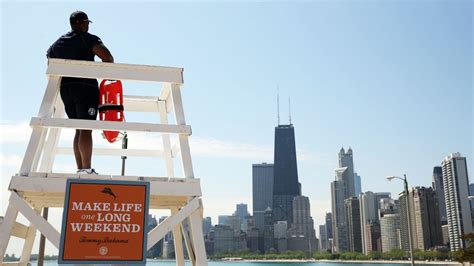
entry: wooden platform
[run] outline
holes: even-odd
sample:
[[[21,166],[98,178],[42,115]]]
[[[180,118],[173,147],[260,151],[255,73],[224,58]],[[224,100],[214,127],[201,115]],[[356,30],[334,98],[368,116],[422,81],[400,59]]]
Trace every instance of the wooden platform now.
[[[78,174],[53,173],[30,173],[30,176],[21,176],[17,175],[12,177],[9,186],[9,190],[18,192],[22,195],[23,199],[33,206],[44,207],[54,207],[63,208],[67,178],[111,180],[146,181],[150,182],[150,209],[169,209],[176,206],[184,206],[188,201],[188,197],[199,197],[202,195],[200,185],[200,180],[195,178],[173,178],[159,177],[127,176],[96,175]]]

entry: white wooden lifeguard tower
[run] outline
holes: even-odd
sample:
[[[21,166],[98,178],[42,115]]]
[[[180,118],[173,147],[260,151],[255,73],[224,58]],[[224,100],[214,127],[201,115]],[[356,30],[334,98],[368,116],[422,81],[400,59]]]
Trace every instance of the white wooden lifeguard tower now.
[[[12,177],[8,188],[11,194],[5,216],[0,218],[0,264],[4,264],[3,259],[11,236],[25,239],[19,265],[25,265],[29,263],[37,229],[58,249],[60,244],[60,232],[41,216],[42,209],[51,207],[62,208],[64,203],[66,180],[70,178],[150,181],[150,209],[168,209],[172,214],[148,233],[147,250],[152,247],[169,232],[173,232],[176,261],[177,265],[184,265],[183,238],[192,265],[207,265],[202,226],[202,208],[200,181],[194,177],[188,138],[191,133],[191,127],[186,125],[180,89],[183,82],[183,68],[178,68],[125,64],[49,59],[47,71],[48,83],[38,116],[31,119],[32,134],[19,173]],[[117,156],[160,156],[166,161],[167,177],[93,175],[62,173],[52,173],[53,165],[57,154],[73,153],[71,148],[58,147],[61,128],[152,132],[161,133],[163,144],[163,150],[121,149],[94,149],[94,155]],[[126,112],[158,112],[161,123],[114,122],[66,119],[62,100],[58,97],[61,76],[120,80],[130,80],[161,83],[157,87],[156,96],[124,96],[124,107]],[[184,176],[176,177],[173,166],[175,156],[180,158]],[[26,225],[17,222],[18,212],[27,218],[30,224]],[[168,115],[175,115],[175,124],[168,123]],[[182,223],[187,218],[189,223],[189,230],[184,229]],[[176,145],[172,145],[172,134],[177,135]]]

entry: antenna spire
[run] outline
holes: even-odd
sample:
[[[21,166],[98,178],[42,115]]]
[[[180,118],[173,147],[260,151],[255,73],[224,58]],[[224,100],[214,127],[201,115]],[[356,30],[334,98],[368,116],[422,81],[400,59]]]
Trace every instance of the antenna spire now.
[[[291,119],[291,99],[289,96],[288,100],[289,106],[289,124],[291,125],[292,124]]]
[[[280,120],[279,105],[279,87],[277,84],[277,113],[278,125],[280,125]]]

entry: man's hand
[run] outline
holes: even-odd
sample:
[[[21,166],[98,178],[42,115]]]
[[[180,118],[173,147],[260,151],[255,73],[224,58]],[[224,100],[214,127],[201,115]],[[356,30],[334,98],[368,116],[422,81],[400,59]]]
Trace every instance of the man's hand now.
[[[96,44],[92,49],[93,53],[102,59],[103,62],[109,62],[113,63],[114,61],[114,59],[110,52],[106,46],[102,44]]]

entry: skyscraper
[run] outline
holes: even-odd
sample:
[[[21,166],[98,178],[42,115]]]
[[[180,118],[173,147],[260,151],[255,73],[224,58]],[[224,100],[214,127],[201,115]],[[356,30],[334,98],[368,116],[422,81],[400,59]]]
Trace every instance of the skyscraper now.
[[[384,216],[380,218],[381,239],[382,245],[382,251],[387,252],[392,250],[396,248],[400,248],[399,236],[400,224],[400,214],[384,214]]]
[[[389,198],[383,198],[379,200],[379,219],[385,215],[388,214],[394,214],[399,213],[399,202],[400,201]]]
[[[226,222],[229,216],[230,215],[219,215],[218,218],[218,224],[221,225],[225,225],[228,223]]]
[[[292,124],[289,125],[278,125],[275,129],[274,163],[273,197],[273,209],[272,207],[274,221],[287,221],[290,225],[292,222],[292,206],[294,197],[301,195],[301,186],[298,179],[297,163],[294,128]]]
[[[368,252],[375,249],[371,248],[369,251],[369,246],[372,244],[372,248],[375,243],[369,243],[367,228],[368,229],[367,225],[371,223],[371,222],[375,222],[379,220],[378,218],[379,204],[380,200],[386,198],[390,198],[390,193],[386,192],[375,193],[369,191],[360,194],[360,207],[361,225],[362,233],[361,231],[362,247],[362,251],[364,254],[368,254]],[[380,228],[377,229],[380,231]]]
[[[273,204],[273,176],[274,172],[273,168],[273,164],[262,163],[260,164],[253,164],[252,167],[253,180],[252,184],[253,214],[255,221],[255,225],[262,233],[264,228],[264,212],[268,207],[272,208]]]
[[[361,182],[361,176],[356,173],[354,173],[354,181],[355,195],[358,196],[359,196],[360,193],[362,193]]]
[[[412,190],[413,194],[414,208],[414,214],[416,226],[416,234],[418,248],[422,250],[427,250],[433,248],[442,244],[442,235],[438,201],[436,195],[436,194],[432,188],[418,187]]]
[[[469,182],[466,158],[461,156],[459,153],[453,153],[446,157],[442,162],[443,182],[449,233],[449,239],[451,251],[456,251],[466,247],[466,242],[459,237],[464,234],[473,232],[471,207],[471,203],[468,199],[469,191]]]
[[[243,231],[246,231],[247,227],[247,218],[249,215],[248,211],[247,204],[241,203],[236,205],[236,209],[234,215],[240,218],[240,226]]]
[[[225,222],[225,225],[228,225],[233,230],[235,235],[240,235],[241,231],[241,223],[242,223],[239,217],[235,215],[231,215],[233,216],[228,216]]]
[[[289,239],[288,250],[303,250],[311,252],[310,254],[315,251],[316,251],[318,246],[314,226],[314,222],[310,212],[310,207],[309,198],[305,196],[296,196],[293,201],[293,222],[288,232]]]
[[[352,198],[345,199],[344,203],[345,207],[345,213],[347,225],[348,250],[351,252],[362,252],[361,229],[360,210],[359,199],[356,197],[350,197]]]
[[[343,168],[345,167],[347,168],[346,173],[343,177],[343,181],[345,182],[347,191],[344,199],[355,196],[357,196],[355,192],[355,188],[354,179],[355,175],[354,174],[353,153],[352,149],[349,147],[348,151],[346,153],[343,147],[341,149],[338,156],[339,158],[339,168]]]
[[[435,192],[432,188],[418,187],[409,190],[409,200],[411,216],[411,222],[413,245],[414,249],[427,250],[442,244],[442,235],[438,204]],[[408,222],[406,218],[407,209],[406,208],[406,201],[404,192],[402,192],[399,199],[400,203],[401,225],[401,247],[407,251],[409,250],[408,231]]]
[[[440,166],[435,166],[433,169],[433,177],[432,186],[436,194],[438,201],[439,211],[441,224],[443,225],[447,224],[446,207],[444,193],[443,180],[442,167]]]
[[[211,231],[212,227],[212,221],[211,217],[205,217],[203,221],[203,231],[204,235],[206,235]]]
[[[347,167],[342,168],[338,168],[335,170],[336,174],[336,180],[331,183],[331,193],[332,219],[334,252],[344,252],[348,250],[347,232],[346,221],[344,206],[344,202],[346,194],[346,188],[344,180],[344,176],[348,174]]]
[[[382,252],[381,240],[381,236],[380,223],[377,219],[376,221],[371,221],[365,226],[366,228],[365,230],[367,235],[366,238],[367,243],[366,248],[367,255],[368,254],[372,251]]]
[[[273,221],[274,221],[273,217],[273,213],[270,207],[269,207],[265,210],[264,215],[264,220],[263,241],[263,251],[266,253],[270,251],[270,250],[274,248],[274,225]]]
[[[319,243],[320,251],[322,252],[326,252],[328,248],[328,242],[326,225],[319,225]]]
[[[294,234],[298,234],[315,237],[314,225],[313,220],[311,216],[309,198],[305,196],[296,196],[293,201],[293,222],[290,228],[290,232]]]
[[[278,221],[278,222],[274,224],[274,244],[276,249],[279,253],[283,253],[287,251],[288,245],[287,232],[288,234],[288,226],[286,221]]]
[[[327,232],[327,236],[328,240],[333,238],[332,220],[332,213],[330,212],[328,213],[326,213],[325,222],[326,230]]]
[[[239,204],[237,204],[236,207],[235,215],[239,217],[242,221],[249,215],[248,211],[248,207],[247,204],[241,203]]]

